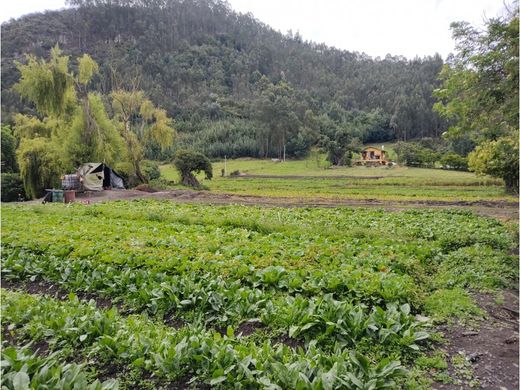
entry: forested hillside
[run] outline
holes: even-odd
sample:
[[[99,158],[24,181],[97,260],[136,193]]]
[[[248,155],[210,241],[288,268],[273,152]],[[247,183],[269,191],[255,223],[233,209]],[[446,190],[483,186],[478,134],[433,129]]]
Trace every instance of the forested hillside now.
[[[177,145],[191,145],[212,157],[233,157],[242,156],[279,157],[285,144],[287,155],[303,156],[313,144],[337,138],[344,134],[363,142],[375,142],[437,137],[446,129],[446,124],[432,109],[434,102],[432,91],[439,86],[438,74],[444,64],[440,56],[411,59],[390,56],[374,59],[364,54],[345,51],[303,40],[297,33],[283,35],[249,15],[235,13],[226,2],[218,0],[70,0],[70,9],[27,16],[2,24],[2,115],[4,124],[12,120],[12,113],[20,112],[31,113],[30,104],[22,101],[11,88],[20,78],[14,61],[24,62],[26,53],[48,58],[50,49],[58,43],[63,52],[74,59],[87,52],[100,65],[100,74],[94,80],[94,89],[107,94],[116,89],[142,88],[156,106],[164,108],[175,121],[175,127],[179,134]],[[171,151],[147,148],[147,157],[166,158]]]

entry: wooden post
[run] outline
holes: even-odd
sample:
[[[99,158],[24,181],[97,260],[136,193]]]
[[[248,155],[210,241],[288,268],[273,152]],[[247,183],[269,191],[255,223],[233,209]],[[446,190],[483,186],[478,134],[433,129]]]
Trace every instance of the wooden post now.
[[[227,176],[227,157],[225,154],[225,158],[224,171],[224,176]]]

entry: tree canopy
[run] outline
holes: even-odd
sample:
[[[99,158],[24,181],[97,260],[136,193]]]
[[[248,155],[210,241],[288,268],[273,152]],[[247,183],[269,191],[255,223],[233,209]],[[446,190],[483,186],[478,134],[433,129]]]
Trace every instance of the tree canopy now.
[[[508,190],[518,193],[518,165],[519,151],[518,147],[519,95],[519,29],[518,8],[516,3],[514,9],[510,10],[506,16],[487,20],[485,31],[480,31],[465,22],[452,23],[453,36],[457,43],[457,51],[443,68],[440,76],[443,82],[442,87],[434,92],[439,101],[434,108],[452,122],[446,137],[459,137],[463,135],[472,139],[479,145],[469,156],[469,168],[479,174],[487,174],[504,179]]]
[[[147,99],[142,91],[127,92],[119,91],[112,93],[113,112],[108,110],[110,97],[90,89],[92,82],[98,73],[99,66],[91,57],[85,54],[71,64],[68,56],[64,56],[57,45],[50,50],[50,58],[47,60],[28,55],[25,63],[17,62],[17,68],[20,73],[20,80],[14,87],[22,97],[32,103],[36,109],[35,115],[16,114],[14,117],[15,135],[20,143],[16,155],[26,192],[29,197],[37,197],[42,195],[44,189],[58,184],[60,176],[75,169],[83,163],[100,161],[114,166],[128,176],[136,175],[139,180],[147,181],[140,169],[143,145],[147,142],[153,142],[164,148],[172,144],[174,131],[172,127],[172,121],[163,110],[157,108]],[[134,95],[138,97],[138,107],[122,104],[131,100]]]
[[[89,91],[106,95],[119,90],[132,91],[137,78],[139,88],[155,106],[160,106],[166,111],[155,119],[160,124],[160,116],[174,117],[179,134],[176,147],[199,150],[211,157],[282,157],[284,146],[287,156],[304,156],[321,135],[332,135],[342,129],[361,130],[350,136],[372,142],[438,137],[446,130],[446,123],[433,109],[432,91],[440,85],[437,76],[444,63],[439,55],[411,59],[388,55],[383,58],[372,58],[362,53],[345,51],[304,40],[297,34],[277,32],[249,15],[235,13],[223,0],[167,0],[155,1],[133,0],[71,0],[69,9],[27,16],[2,25],[2,116],[9,121],[18,111],[27,113],[31,109],[17,102],[17,91],[10,88],[20,76],[14,62],[22,52],[42,58],[58,41],[65,54],[81,59],[85,52],[98,64],[98,68],[85,59],[76,78],[76,85],[88,80]],[[174,151],[151,142],[142,151],[146,158],[172,158]],[[75,79],[68,76],[55,79],[51,71],[44,79],[45,84],[68,89]],[[67,101],[57,97],[55,101],[37,103],[35,109],[49,102],[54,111],[62,110]],[[377,116],[369,127],[358,119]],[[166,127],[156,126],[149,134],[157,133]],[[56,69],[67,64],[55,63]]]

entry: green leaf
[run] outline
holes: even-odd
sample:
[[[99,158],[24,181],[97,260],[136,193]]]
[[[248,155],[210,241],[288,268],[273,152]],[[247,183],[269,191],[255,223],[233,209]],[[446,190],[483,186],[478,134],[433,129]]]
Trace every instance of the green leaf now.
[[[300,332],[302,332],[309,329],[314,326],[318,324],[314,322],[310,323],[308,323],[301,327]]]
[[[211,379],[209,383],[211,385],[215,385],[222,382],[226,381],[227,377],[225,376],[219,376],[219,377]]]
[[[27,373],[23,372],[17,372],[14,376],[12,381],[14,390],[24,390],[29,389],[30,379]]]
[[[414,337],[415,341],[417,341],[429,338],[429,333],[423,331],[419,331],[414,333]]]
[[[300,327],[295,325],[294,325],[289,328],[289,337],[293,337],[299,333],[299,331]]]
[[[83,334],[82,336],[81,334],[79,338],[80,342],[82,342],[87,339],[88,335],[87,334]]]

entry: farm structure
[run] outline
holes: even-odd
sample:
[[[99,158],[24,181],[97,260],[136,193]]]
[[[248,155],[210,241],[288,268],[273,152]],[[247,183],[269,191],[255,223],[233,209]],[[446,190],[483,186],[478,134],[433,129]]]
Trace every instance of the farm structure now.
[[[386,165],[389,163],[386,159],[386,154],[385,150],[370,146],[361,151],[361,159],[354,162],[357,165]]]

